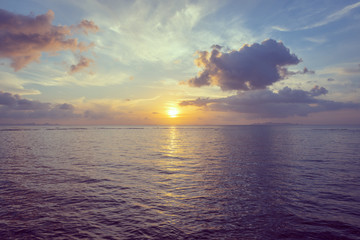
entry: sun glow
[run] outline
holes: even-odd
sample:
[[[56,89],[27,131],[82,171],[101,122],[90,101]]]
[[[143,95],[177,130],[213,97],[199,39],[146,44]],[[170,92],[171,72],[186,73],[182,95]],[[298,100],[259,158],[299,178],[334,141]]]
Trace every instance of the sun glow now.
[[[168,109],[167,112],[168,116],[172,118],[176,118],[178,116],[179,112],[180,111],[176,108],[174,107],[172,107]]]

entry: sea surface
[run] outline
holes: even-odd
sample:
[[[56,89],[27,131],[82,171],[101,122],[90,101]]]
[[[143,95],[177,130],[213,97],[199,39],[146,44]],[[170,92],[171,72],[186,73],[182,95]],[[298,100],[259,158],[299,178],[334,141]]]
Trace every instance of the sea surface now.
[[[360,126],[304,126],[300,125],[266,126],[251,126],[51,126],[0,126],[0,239],[262,239],[360,239]]]

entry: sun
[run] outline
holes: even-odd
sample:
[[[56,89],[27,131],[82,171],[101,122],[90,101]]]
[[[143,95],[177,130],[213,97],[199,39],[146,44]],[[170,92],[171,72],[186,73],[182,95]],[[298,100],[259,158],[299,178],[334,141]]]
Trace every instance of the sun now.
[[[172,118],[176,118],[179,113],[179,110],[177,108],[173,107],[169,108],[167,112],[168,116]]]

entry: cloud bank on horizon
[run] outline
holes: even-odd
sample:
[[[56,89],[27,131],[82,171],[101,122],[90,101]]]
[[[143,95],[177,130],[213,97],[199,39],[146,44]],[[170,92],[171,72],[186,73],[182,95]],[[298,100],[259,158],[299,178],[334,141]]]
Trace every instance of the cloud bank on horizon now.
[[[101,110],[96,110],[89,108],[82,109],[77,107],[70,103],[52,103],[36,101],[24,98],[16,94],[12,94],[7,92],[0,91],[0,114],[1,118],[5,119],[14,120],[34,120],[39,119],[62,120],[66,120],[97,119],[105,119],[110,117],[111,113],[102,106],[100,106]]]
[[[68,103],[58,104],[44,103],[39,101],[35,101],[22,98],[18,95],[14,95],[10,93],[0,91],[0,114],[2,118],[9,119],[34,119],[45,118],[56,119],[71,118],[80,117],[80,115],[74,113],[74,106]]]
[[[360,104],[349,102],[346,103],[320,99],[315,98],[318,96],[325,95],[328,91],[322,87],[316,86],[309,91],[298,90],[285,87],[277,93],[267,89],[256,90],[252,91],[240,92],[237,94],[229,97],[216,99],[202,98],[198,98],[195,100],[188,100],[180,102],[180,106],[194,106],[206,108],[206,110],[224,112],[237,112],[247,114],[249,114],[249,118],[285,118],[295,116],[307,116],[312,113],[349,109],[360,109]]]

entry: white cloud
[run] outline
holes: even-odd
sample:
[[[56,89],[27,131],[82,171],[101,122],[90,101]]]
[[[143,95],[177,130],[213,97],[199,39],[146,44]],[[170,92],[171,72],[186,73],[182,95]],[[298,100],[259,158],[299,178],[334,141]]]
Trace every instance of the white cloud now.
[[[167,62],[176,60],[186,54],[192,53],[191,45],[197,45],[196,37],[192,31],[202,18],[211,12],[211,8],[206,5],[187,4],[183,5],[176,2],[168,2],[157,5],[152,5],[151,2],[143,2],[136,1],[128,10],[128,14],[121,15],[116,23],[109,21],[108,26],[112,31],[105,34],[105,38],[103,44],[106,48],[110,46],[111,51],[115,50],[126,61],[136,60],[155,61],[162,61]]]
[[[321,44],[327,42],[327,39],[323,37],[306,37],[305,40],[315,43]]]
[[[270,27],[274,30],[282,32],[305,30],[311,29],[323,26],[336,21],[340,19],[345,17],[347,15],[354,9],[360,7],[360,2],[358,2],[353,4],[345,6],[345,7],[340,10],[328,15],[321,20],[305,25],[305,24],[301,27],[287,27],[276,25]],[[314,19],[315,17],[316,16],[320,14],[320,12],[316,12],[316,9],[312,9],[312,11],[304,11],[303,14],[301,21],[302,20]],[[299,6],[296,9],[299,11],[303,10]],[[301,20],[297,18],[298,22]],[[307,40],[311,41],[311,38]],[[306,15],[309,14],[311,15]]]
[[[23,85],[26,81],[16,76],[15,74],[6,72],[1,72],[0,70],[0,80],[1,78],[0,85],[0,90],[11,93],[21,95],[35,95],[40,94],[40,91],[33,89],[25,89]]]
[[[89,8],[96,6],[99,8],[95,11],[84,9],[90,15],[87,18],[91,19],[98,24],[101,30],[100,34],[91,37],[95,39],[96,51],[100,53],[118,60],[123,64],[129,64],[141,62],[161,62],[171,64],[173,61],[180,60],[184,63],[192,62],[192,54],[198,49],[208,48],[215,43],[226,44],[228,46],[238,48],[247,41],[253,38],[242,22],[241,17],[237,17],[234,21],[220,20],[210,16],[215,16],[217,11],[225,3],[217,0],[209,1],[140,1],[126,2],[118,1],[115,6],[107,5],[98,6],[97,3],[90,4]]]
[[[272,29],[279,31],[284,32],[290,31],[291,30],[285,27],[277,26],[272,26]]]
[[[360,7],[360,2],[357,2],[357,3],[349,5],[338,11],[334,12],[334,13],[327,16],[327,17],[320,21],[310,25],[303,27],[302,30],[314,28],[318,27],[323,26],[330,23],[340,19],[344,17],[346,15],[353,9]]]

